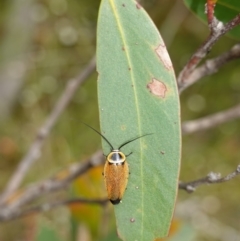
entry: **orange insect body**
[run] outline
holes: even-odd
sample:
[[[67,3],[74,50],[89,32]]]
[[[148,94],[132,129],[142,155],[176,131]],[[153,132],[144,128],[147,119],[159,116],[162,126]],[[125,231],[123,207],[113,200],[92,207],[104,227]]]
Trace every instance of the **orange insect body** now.
[[[118,204],[121,200],[125,191],[127,185],[129,173],[129,168],[124,154],[118,150],[113,150],[107,157],[107,159],[104,168],[104,176],[105,184],[107,191],[108,195],[108,199],[114,204]]]
[[[104,136],[99,132],[87,124],[83,123],[84,124],[93,130],[97,133],[108,143],[111,148],[111,152],[107,155],[106,163],[105,163],[103,175],[104,175],[105,184],[107,191],[108,195],[108,199],[113,203],[111,204],[118,204],[121,200],[124,194],[127,185],[129,173],[129,169],[128,165],[126,161],[126,157],[133,153],[131,153],[126,156],[123,152],[120,151],[121,148],[126,145],[142,137],[151,134],[146,134],[136,138],[130,140],[120,145],[118,149],[115,149],[105,136]]]

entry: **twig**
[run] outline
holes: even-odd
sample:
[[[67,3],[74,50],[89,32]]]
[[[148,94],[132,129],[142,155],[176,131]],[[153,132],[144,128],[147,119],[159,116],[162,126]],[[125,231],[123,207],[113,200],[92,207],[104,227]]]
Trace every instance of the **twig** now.
[[[18,213],[21,207],[28,204],[32,201],[48,193],[57,191],[66,188],[75,178],[89,170],[91,168],[97,166],[102,165],[104,161],[103,155],[101,151],[99,151],[94,154],[87,160],[84,162],[74,164],[69,167],[68,170],[65,170],[54,177],[43,181],[37,184],[35,184],[20,192],[14,194],[6,199],[4,204],[0,205],[0,220],[4,220],[7,219],[16,213]]]
[[[194,132],[200,131],[215,127],[221,124],[232,120],[238,118],[240,118],[240,104],[239,104],[227,110],[211,115],[195,120],[189,121],[184,122],[182,125],[182,133],[185,134],[190,134]]]
[[[0,204],[4,202],[5,199],[19,187],[26,173],[32,164],[40,157],[41,153],[41,149],[44,141],[48,135],[50,131],[55,124],[61,114],[69,103],[75,93],[80,85],[84,82],[95,69],[95,56],[90,62],[86,68],[82,71],[78,77],[69,81],[63,93],[56,104],[49,116],[39,130],[34,141],[30,147],[27,153],[20,162],[16,170],[13,174],[8,183],[5,190],[0,198]]]
[[[5,217],[0,216],[0,221],[2,222],[12,220],[17,218],[24,217],[29,215],[36,214],[41,212],[45,212],[49,211],[54,208],[65,205],[66,206],[77,204],[85,204],[98,205],[103,206],[107,204],[109,200],[107,199],[95,199],[77,198],[73,198],[75,199],[66,200],[62,200],[50,203],[41,204],[41,205],[29,208],[25,210],[19,210],[19,209],[9,215]]]
[[[210,172],[206,177],[196,180],[189,182],[180,182],[179,185],[179,189],[181,189],[185,190],[190,193],[195,191],[197,187],[206,184],[214,184],[219,183],[226,182],[234,178],[240,174],[240,165],[238,165],[236,170],[233,172],[222,178],[221,179],[221,174],[219,173]]]
[[[237,44],[233,46],[230,51],[228,51],[215,58],[208,60],[202,65],[194,70],[189,75],[187,81],[184,85],[180,86],[179,87],[179,91],[180,93],[190,86],[191,85],[197,82],[197,81],[205,76],[210,75],[217,72],[222,66],[226,64],[235,59],[240,58],[240,44]]]
[[[214,21],[215,21],[214,17],[215,19],[214,15],[214,11],[216,4],[217,0],[207,0],[207,2],[205,6],[206,10],[205,8],[206,15],[207,13],[207,17],[209,28],[212,30],[210,31],[214,31]]]
[[[224,24],[215,18],[213,14],[214,13],[215,1],[208,0],[206,7],[208,19],[209,26],[210,30],[210,34],[208,38],[192,56],[186,65],[180,73],[178,79],[178,81],[179,89],[182,90],[189,79],[189,77],[193,71],[199,63],[206,55],[211,49],[221,36],[228,32],[235,27],[240,24],[240,14],[238,15],[227,23],[225,24]]]

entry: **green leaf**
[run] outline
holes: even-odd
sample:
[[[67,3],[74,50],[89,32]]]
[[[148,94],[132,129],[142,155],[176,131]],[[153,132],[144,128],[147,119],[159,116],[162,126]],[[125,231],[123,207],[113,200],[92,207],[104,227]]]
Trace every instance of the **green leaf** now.
[[[39,227],[39,229],[36,239],[38,241],[63,241],[63,239],[61,239],[59,235],[55,229],[50,227],[51,226],[47,226],[47,225],[42,223]]]
[[[238,0],[230,0],[232,1],[226,0],[218,0],[216,4],[215,11],[215,15],[219,21],[221,21],[224,23],[226,23],[235,17],[240,13],[240,1]],[[184,0],[185,3],[187,7],[193,11],[198,17],[206,23],[207,23],[207,17],[205,13],[205,8],[206,0]],[[232,30],[227,34],[233,38],[240,39],[240,26],[238,26]]]
[[[102,241],[121,241],[117,236],[116,231],[115,233],[115,229],[113,233],[112,229],[109,234],[108,232],[108,235],[105,237],[99,240]]]
[[[130,174],[126,191],[121,203],[114,206],[117,223],[118,234],[120,238],[127,241],[142,240],[147,241],[166,236],[168,232],[173,213],[177,190],[180,156],[180,127],[179,100],[173,68],[164,44],[155,26],[143,8],[136,2],[132,0],[102,0],[99,13],[98,26],[97,52],[98,90],[101,132],[106,136],[115,148],[119,147],[122,143],[135,137],[150,133],[153,133],[125,146],[121,149],[125,154],[134,153],[127,158],[130,168]],[[103,149],[105,154],[109,153],[109,146],[103,140]]]

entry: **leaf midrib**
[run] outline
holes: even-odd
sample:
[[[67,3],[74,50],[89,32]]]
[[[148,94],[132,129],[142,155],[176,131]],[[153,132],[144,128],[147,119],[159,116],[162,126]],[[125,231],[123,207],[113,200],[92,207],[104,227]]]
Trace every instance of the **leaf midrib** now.
[[[130,55],[128,49],[125,35],[123,30],[121,26],[120,20],[120,16],[118,15],[117,8],[115,5],[115,1],[113,0],[109,0],[110,4],[111,7],[116,20],[117,26],[119,30],[120,35],[122,39],[123,44],[125,48],[125,51],[128,64],[129,62],[129,67],[133,66],[132,63]],[[140,121],[140,114],[139,107],[137,103],[139,103],[137,93],[136,87],[133,90],[135,102],[137,117],[137,121],[138,129],[140,133],[138,134],[142,135],[141,129],[140,126],[141,126]],[[140,150],[141,148],[140,155],[140,167],[141,177],[141,181],[142,193],[141,191],[142,210],[144,210],[143,208],[144,204],[143,199],[143,175],[143,171],[142,152],[142,142],[140,139]],[[136,81],[133,71],[130,71],[131,80],[134,85],[135,86]],[[143,237],[143,219],[144,211],[141,220],[141,237]]]

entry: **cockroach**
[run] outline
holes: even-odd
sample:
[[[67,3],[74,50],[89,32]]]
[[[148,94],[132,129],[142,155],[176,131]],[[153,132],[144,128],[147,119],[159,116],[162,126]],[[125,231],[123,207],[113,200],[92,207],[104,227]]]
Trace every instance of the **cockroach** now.
[[[117,149],[115,149],[108,139],[102,134],[98,131],[85,123],[84,124],[93,130],[97,133],[107,142],[111,149],[109,154],[106,155],[106,162],[105,162],[103,174],[108,197],[112,204],[119,204],[123,197],[128,182],[129,172],[129,167],[126,158],[127,157],[132,154],[132,152],[127,155],[126,155],[121,151],[120,151],[122,147],[138,139],[147,135],[151,135],[153,133],[143,135],[129,140],[120,145]]]

